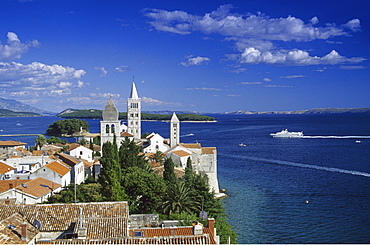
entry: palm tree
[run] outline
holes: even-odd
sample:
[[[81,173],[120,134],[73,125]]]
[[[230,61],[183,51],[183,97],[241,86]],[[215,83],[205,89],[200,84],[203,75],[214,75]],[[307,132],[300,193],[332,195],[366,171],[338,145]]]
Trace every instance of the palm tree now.
[[[153,157],[153,160],[162,165],[164,161],[165,154],[164,153],[160,151],[156,151],[156,152]]]
[[[42,146],[47,143],[47,140],[44,135],[37,135],[39,136],[35,139],[36,143],[36,146],[40,148],[40,150]]]
[[[164,196],[164,201],[162,204],[163,213],[170,215],[174,213],[178,213],[185,212],[190,214],[198,212],[200,210],[201,204],[197,201],[192,199],[189,194],[190,188],[186,187],[184,183],[177,183],[167,189],[167,192],[165,198]]]

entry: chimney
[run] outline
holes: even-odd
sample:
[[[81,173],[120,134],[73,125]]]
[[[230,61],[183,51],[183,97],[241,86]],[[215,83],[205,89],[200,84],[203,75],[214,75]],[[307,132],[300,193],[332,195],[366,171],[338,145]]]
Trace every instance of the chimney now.
[[[209,234],[213,237],[215,237],[215,219],[213,218],[209,218],[208,221],[208,227],[209,229],[211,234]]]
[[[193,224],[193,235],[202,235],[203,233],[203,225],[197,221],[194,223]]]
[[[25,241],[27,241],[27,225],[26,223],[22,223],[21,226],[21,239]]]

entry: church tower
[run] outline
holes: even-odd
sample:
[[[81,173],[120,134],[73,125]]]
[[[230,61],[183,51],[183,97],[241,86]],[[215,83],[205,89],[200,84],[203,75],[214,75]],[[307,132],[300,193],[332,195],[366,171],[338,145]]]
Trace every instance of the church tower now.
[[[130,97],[127,100],[127,119],[128,133],[132,134],[134,137],[134,139],[140,139],[141,137],[141,100],[138,96],[138,95],[135,84],[133,81],[132,85]]]
[[[101,147],[105,142],[109,141],[113,143],[114,134],[115,136],[116,134],[117,144],[120,142],[118,142],[120,137],[120,128],[119,113],[116,107],[113,102],[112,97],[109,100],[102,113],[103,120],[100,122],[101,142]]]
[[[171,119],[170,124],[170,146],[171,148],[177,145],[179,145],[180,141],[180,122],[175,113],[176,112],[174,112]]]

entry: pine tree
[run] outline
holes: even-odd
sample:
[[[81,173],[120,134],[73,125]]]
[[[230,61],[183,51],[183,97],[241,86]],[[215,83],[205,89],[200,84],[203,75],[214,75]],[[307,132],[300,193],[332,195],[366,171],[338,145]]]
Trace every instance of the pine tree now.
[[[130,167],[135,167],[135,166],[143,169],[149,171],[151,170],[150,166],[148,162],[144,157],[144,155],[140,154],[141,150],[141,148],[135,144],[135,142],[131,140],[127,137],[124,138],[126,139],[122,141],[119,150],[119,160],[122,170],[126,169]]]

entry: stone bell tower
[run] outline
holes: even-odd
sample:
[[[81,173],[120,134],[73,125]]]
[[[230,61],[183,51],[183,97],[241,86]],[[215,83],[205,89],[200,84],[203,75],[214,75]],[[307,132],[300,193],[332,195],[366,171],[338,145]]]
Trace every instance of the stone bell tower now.
[[[141,137],[141,100],[138,96],[138,95],[135,84],[133,81],[132,85],[130,97],[127,100],[127,119],[128,133],[132,134],[134,137],[134,139],[140,139]]]

